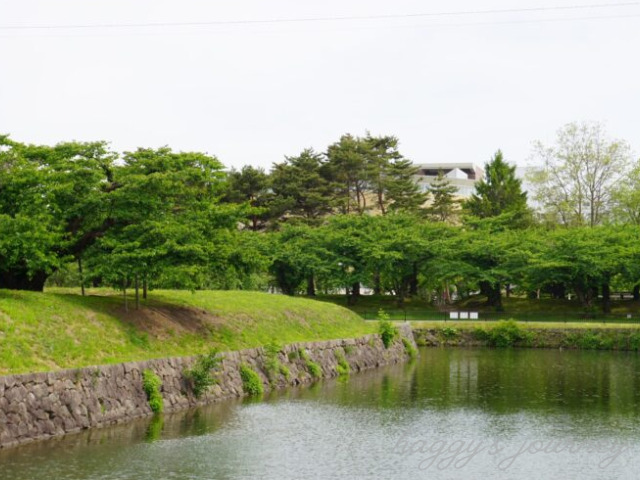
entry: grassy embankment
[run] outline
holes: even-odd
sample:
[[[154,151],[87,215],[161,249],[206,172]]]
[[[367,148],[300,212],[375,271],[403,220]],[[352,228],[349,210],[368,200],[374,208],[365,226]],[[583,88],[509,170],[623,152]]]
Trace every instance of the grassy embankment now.
[[[544,348],[633,351],[637,353],[640,349],[640,330],[637,326],[609,327],[588,327],[582,324],[570,323],[559,328],[555,328],[546,323],[541,326],[532,326],[521,322],[508,321],[468,324],[464,325],[458,324],[454,325],[441,323],[437,326],[426,326],[414,325],[417,345],[434,346],[468,346]]]
[[[357,315],[341,307],[311,300],[254,292],[234,292],[211,291],[193,293],[182,291],[153,291],[137,311],[130,296],[129,309],[125,311],[122,295],[105,289],[90,290],[85,297],[60,289],[53,289],[43,293],[0,290],[0,375],[15,373],[52,370],[173,356],[186,356],[207,352],[213,347],[229,350],[260,346],[275,340],[283,344],[295,342],[354,337],[373,332],[376,327],[366,323]]]
[[[515,319],[533,327],[550,328],[564,328],[570,326],[576,328],[595,328],[636,327],[640,326],[640,303],[629,300],[612,300],[612,314],[604,316],[596,307],[587,313],[577,300],[555,299],[548,298],[532,299],[517,297],[503,298],[504,311],[496,313],[494,308],[484,305],[484,297],[477,296],[446,307],[452,311],[473,311],[479,313],[480,321],[450,321],[448,311],[441,310],[421,299],[408,299],[402,308],[398,307],[393,296],[363,296],[353,305],[347,305],[345,296],[323,296],[318,299],[347,307],[367,319],[376,319],[377,311],[381,308],[395,320],[409,320],[417,326],[426,328],[440,326],[444,323],[451,326],[472,327],[500,320]],[[629,320],[626,315],[632,315]]]

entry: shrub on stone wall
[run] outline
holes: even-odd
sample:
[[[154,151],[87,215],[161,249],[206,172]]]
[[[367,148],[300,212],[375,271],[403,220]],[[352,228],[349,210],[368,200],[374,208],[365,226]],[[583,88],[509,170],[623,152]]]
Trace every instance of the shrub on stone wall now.
[[[146,393],[150,408],[155,413],[161,413],[163,410],[163,399],[160,390],[162,383],[161,379],[151,370],[147,369],[142,372],[143,389]]]
[[[339,351],[334,351],[334,355],[337,361],[337,371],[340,376],[346,376],[350,375],[351,368],[344,355]]]
[[[398,330],[394,327],[387,314],[381,309],[378,314],[379,322],[379,333],[385,348],[389,348],[398,334]]]
[[[240,375],[242,382],[243,389],[248,395],[255,396],[262,395],[263,391],[263,385],[261,380],[259,374],[252,369],[249,365],[245,364],[240,364]]]
[[[198,398],[208,390],[212,386],[216,384],[217,380],[213,377],[212,370],[219,366],[222,359],[219,355],[219,351],[217,349],[213,349],[206,355],[199,355],[193,367],[184,371],[185,378],[190,382],[193,393]]]
[[[299,354],[300,358],[305,362],[305,366],[313,378],[320,378],[322,375],[322,369],[319,364],[311,360],[308,354],[305,349],[300,349]]]

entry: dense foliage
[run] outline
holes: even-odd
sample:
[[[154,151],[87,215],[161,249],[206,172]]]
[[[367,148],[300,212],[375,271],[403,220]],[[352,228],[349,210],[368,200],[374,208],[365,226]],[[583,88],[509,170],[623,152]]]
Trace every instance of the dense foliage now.
[[[612,291],[631,291],[640,300],[640,244],[637,231],[640,164],[631,167],[625,143],[607,141],[598,125],[570,125],[560,131],[556,147],[535,147],[545,161],[531,176],[536,204],[530,205],[520,180],[499,150],[485,166],[486,177],[476,184],[474,195],[460,205],[455,190],[441,174],[425,193],[413,179],[416,167],[399,153],[397,138],[344,135],[323,153],[307,149],[278,163],[270,173],[251,167],[225,172],[217,158],[197,152],[174,152],[168,147],[113,153],[104,142],[62,143],[54,146],[26,145],[0,136],[0,288],[42,290],[46,282],[68,286],[101,285],[132,288],[145,294],[148,288],[217,289],[275,289],[289,295],[343,292],[355,303],[363,288],[395,296],[399,304],[416,295],[442,304],[477,292],[485,295],[488,304],[500,310],[502,296],[515,291],[533,296],[576,296],[585,308],[599,306],[607,313]],[[567,168],[564,178],[556,172]]]

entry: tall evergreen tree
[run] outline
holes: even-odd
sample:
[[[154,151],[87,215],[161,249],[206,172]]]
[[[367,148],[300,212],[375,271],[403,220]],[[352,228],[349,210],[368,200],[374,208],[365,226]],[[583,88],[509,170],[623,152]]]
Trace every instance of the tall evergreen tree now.
[[[329,146],[327,152],[328,164],[332,176],[336,182],[336,204],[343,213],[357,213],[362,214],[367,208],[367,198],[366,193],[368,186],[368,175],[367,170],[369,145],[360,138],[347,134],[341,137],[339,141]]]
[[[466,211],[473,217],[480,219],[491,219],[502,227],[511,228],[520,228],[525,226],[529,223],[530,213],[527,203],[527,193],[522,191],[521,180],[515,176],[515,166],[510,165],[504,160],[502,152],[498,150],[491,161],[485,165],[485,177],[475,184],[475,191],[469,199],[463,205]]]
[[[369,133],[364,137],[354,137],[346,134],[336,143],[329,147],[327,155],[331,171],[339,186],[337,190],[337,203],[342,213],[363,213],[368,210],[375,209],[385,214],[389,211],[417,211],[425,202],[428,195],[420,191],[413,178],[417,171],[411,162],[403,157],[398,150],[398,138],[391,136],[373,136]]]
[[[376,207],[384,215],[387,211],[390,202],[389,193],[390,180],[392,179],[391,170],[391,163],[402,159],[402,156],[398,150],[398,138],[390,136],[374,137],[368,132],[366,138],[359,140],[363,143],[366,154],[366,164],[367,186],[375,198]]]
[[[452,185],[448,178],[445,177],[443,171],[439,170],[437,178],[431,182],[429,189],[432,199],[430,206],[426,210],[427,216],[431,219],[440,222],[451,222],[456,218],[459,211],[460,202],[456,197],[458,190],[457,186]]]
[[[286,158],[285,162],[274,165],[271,175],[271,184],[273,193],[276,198],[274,202],[274,209],[279,210],[282,215],[287,215],[301,217],[307,221],[312,221],[332,211],[333,207],[332,202],[333,186],[328,177],[328,172],[322,155],[313,151],[313,149],[305,149],[300,155]]]
[[[389,172],[389,178],[387,182],[387,196],[391,202],[389,207],[391,211],[416,212],[424,205],[428,197],[428,192],[421,192],[419,185],[415,182],[414,177],[418,170],[410,160],[402,158],[391,162]]]
[[[235,170],[231,170],[227,177],[227,186],[224,197],[227,202],[236,203],[248,203],[250,207],[247,213],[250,223],[250,228],[255,231],[263,228],[270,216],[269,205],[273,198],[269,188],[269,177],[262,168],[257,168],[250,166],[245,166],[239,171]]]

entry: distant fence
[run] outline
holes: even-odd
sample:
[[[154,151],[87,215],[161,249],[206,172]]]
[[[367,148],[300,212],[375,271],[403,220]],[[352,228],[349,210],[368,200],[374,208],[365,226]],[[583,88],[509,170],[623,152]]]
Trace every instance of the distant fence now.
[[[475,310],[457,310],[438,312],[415,312],[408,309],[396,309],[386,312],[391,320],[412,321],[437,321],[448,322],[453,321],[457,322],[464,321],[475,322],[507,320],[512,319],[525,322],[558,322],[563,323],[574,322],[597,323],[621,323],[640,324],[640,313],[626,314],[604,314],[600,312],[535,312],[527,313],[493,312],[479,312]],[[359,311],[361,316],[367,320],[376,320],[378,316],[378,310]]]

